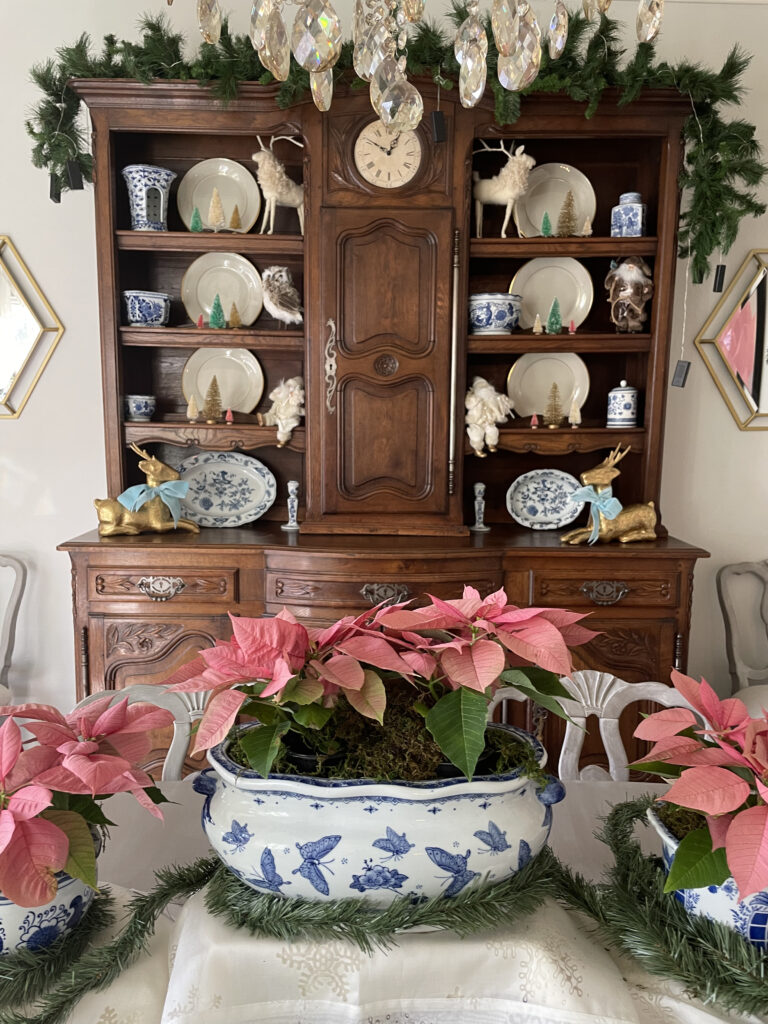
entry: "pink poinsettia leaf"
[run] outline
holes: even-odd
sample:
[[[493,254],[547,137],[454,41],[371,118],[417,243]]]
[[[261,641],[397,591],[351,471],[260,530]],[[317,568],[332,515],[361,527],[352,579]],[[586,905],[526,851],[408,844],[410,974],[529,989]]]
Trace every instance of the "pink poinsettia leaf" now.
[[[674,781],[665,796],[666,801],[697,810],[710,815],[717,815],[736,810],[743,804],[750,792],[750,785],[732,772],[717,766],[687,768],[678,779]]]
[[[697,726],[699,721],[690,709],[678,707],[664,709],[650,715],[638,724],[634,732],[635,737],[643,740],[656,741],[669,736],[673,736],[691,726]]]
[[[760,796],[765,803],[768,803],[768,786],[766,786],[758,776],[755,780],[756,784],[757,790]]]
[[[294,674],[294,671],[284,658],[277,658],[274,666],[272,679],[262,691],[261,696],[267,697],[282,691]]]
[[[670,678],[674,686],[682,695],[691,706],[703,716],[706,717],[703,705],[700,696],[700,683],[688,676],[676,670],[672,670]]]
[[[716,817],[709,815],[705,815],[712,842],[712,850],[725,847],[727,832],[733,819],[734,815],[731,813],[721,815]]]
[[[476,691],[483,692],[495,682],[504,670],[506,661],[503,649],[494,641],[478,640],[471,646],[459,652],[450,647],[442,651],[440,658],[440,665],[450,684],[455,687],[463,686]]]
[[[129,706],[127,697],[115,704],[109,707],[97,718],[93,724],[91,735],[98,737],[109,734],[119,732],[124,728],[128,719]]]
[[[173,673],[162,681],[161,685],[170,689],[177,685],[196,678],[202,674],[206,667],[206,663],[199,654],[195,659],[181,666]]]
[[[402,655],[403,660],[409,665],[411,672],[418,675],[424,679],[429,681],[437,668],[437,661],[433,656],[423,651],[405,651]]]
[[[56,893],[57,885],[55,873],[65,867],[70,842],[64,832],[52,823],[40,818],[29,820],[17,820],[13,836],[0,859],[0,891],[10,900],[22,907],[34,907],[50,901]]]
[[[674,736],[664,736],[655,743],[645,755],[632,763],[637,764],[649,762],[663,761],[672,764],[686,763],[678,759],[691,755],[702,750],[701,744],[696,738]]]
[[[748,762],[736,752],[725,746],[717,746],[713,747],[703,747],[698,750],[682,756],[678,762],[680,765],[687,766],[712,765],[723,766],[733,766],[748,767]]]
[[[364,685],[364,671],[358,660],[348,655],[335,655],[323,663],[318,665],[318,671],[323,678],[345,690],[358,690]]]
[[[203,751],[223,741],[236,718],[241,705],[246,699],[246,694],[237,690],[226,689],[214,695],[209,701],[195,737],[195,743],[192,753]]]
[[[15,765],[22,751],[22,738],[20,729],[13,718],[7,718],[0,727],[0,784],[2,784]]]
[[[390,642],[382,637],[366,635],[349,638],[336,646],[339,651],[356,659],[360,662],[369,664],[382,669],[396,672],[403,675],[410,675],[412,670],[410,666],[392,646]]]
[[[723,730],[743,729],[750,719],[750,715],[744,703],[739,699],[734,697],[725,699],[720,702],[721,726]]]
[[[507,649],[532,664],[559,675],[569,675],[572,670],[572,664],[570,654],[558,629],[545,619],[538,618],[531,621],[513,633],[507,629],[497,629],[497,636]]]
[[[55,722],[62,725],[66,724],[64,716],[58,709],[49,705],[34,703],[24,703],[26,704],[0,706],[0,718],[11,717],[40,721]]]
[[[155,817],[160,820],[164,820],[162,811],[158,805],[153,802],[143,788],[137,788],[129,790],[139,804],[147,810]]]
[[[271,670],[274,659],[279,656],[284,657],[294,669],[303,664],[309,645],[309,639],[306,629],[292,617],[288,618],[279,616],[272,618],[254,618],[230,616],[235,640],[250,661],[262,662]]]
[[[735,815],[728,829],[725,843],[727,862],[739,890],[739,898],[743,899],[755,892],[768,888],[768,806],[761,805],[746,809]]]
[[[75,753],[65,756],[61,766],[83,781],[91,795],[119,791],[123,788],[115,790],[114,786],[125,772],[130,769],[130,765],[125,759],[111,755]]]
[[[146,758],[151,751],[153,744],[150,734],[120,733],[103,738],[99,741],[98,748],[101,753],[117,755],[131,763],[140,762]]]
[[[82,708],[76,708],[66,716],[66,722],[71,728],[85,738],[91,738],[94,734],[93,729],[94,725],[101,715],[108,710],[113,699],[113,694],[108,693]]]
[[[27,820],[33,818],[43,810],[50,806],[52,802],[52,794],[50,790],[40,785],[29,785],[23,787],[12,794],[8,800],[7,808],[17,820]]]
[[[90,793],[90,789],[83,780],[60,765],[56,765],[37,776],[36,782],[46,787],[60,792],[80,795]]]
[[[78,739],[75,731],[68,726],[57,723],[41,722],[26,722],[25,729],[35,737],[39,743],[56,749],[65,742]]]
[[[6,809],[0,810],[0,855],[3,852],[10,842],[14,833],[16,825],[16,819],[12,812]]]
[[[55,749],[45,746],[34,746],[23,750],[12,770],[5,780],[5,787],[7,792],[12,792],[29,783],[36,780],[39,775],[61,761],[61,756]]]

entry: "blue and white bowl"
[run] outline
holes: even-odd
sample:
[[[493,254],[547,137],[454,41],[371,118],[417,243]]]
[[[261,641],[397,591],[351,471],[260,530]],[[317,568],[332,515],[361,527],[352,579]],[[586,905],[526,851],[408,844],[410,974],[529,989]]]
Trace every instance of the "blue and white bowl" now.
[[[691,915],[704,917],[724,924],[735,930],[749,942],[763,950],[768,950],[768,891],[755,893],[740,901],[737,887],[733,877],[729,877],[720,885],[698,888],[675,890],[674,895]],[[679,842],[665,826],[653,809],[649,809],[646,815],[661,839],[663,860],[667,871],[671,868]]]
[[[166,293],[159,293],[141,290],[127,290],[122,292],[127,321],[132,326],[165,326],[169,320],[171,301],[171,296]]]
[[[469,320],[472,334],[503,334],[510,333],[518,325],[521,306],[521,296],[513,293],[503,292],[499,293],[478,293],[469,296]]]
[[[77,925],[94,898],[95,890],[80,880],[73,878],[64,872],[58,872],[58,890],[53,900],[38,907],[26,908],[13,903],[0,893],[0,957],[23,950],[35,951],[48,947],[60,937],[72,931]]]
[[[147,422],[151,420],[155,413],[156,409],[156,397],[153,395],[125,395],[125,414],[127,420],[137,422]]]
[[[528,778],[519,768],[504,774],[409,783],[381,783],[368,780],[336,780],[297,775],[273,774],[266,779],[229,759],[227,740],[207,753],[211,767],[194,779],[194,789],[206,796],[202,813],[203,827],[211,844],[228,869],[253,889],[316,901],[361,897],[374,905],[386,906],[398,898],[453,896],[470,884],[499,884],[515,874],[540,852],[548,838],[552,821],[552,805],[562,800],[566,792],[561,782],[549,776],[546,785]],[[531,744],[541,766],[547,758],[543,748],[533,736],[509,726],[493,725]]]

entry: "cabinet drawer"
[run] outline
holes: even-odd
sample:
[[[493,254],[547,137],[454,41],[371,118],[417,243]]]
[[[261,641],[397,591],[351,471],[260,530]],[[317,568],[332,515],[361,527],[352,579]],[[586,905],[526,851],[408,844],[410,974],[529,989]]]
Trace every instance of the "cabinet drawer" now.
[[[532,574],[531,605],[578,607],[610,606],[629,607],[657,607],[674,608],[679,604],[680,584],[679,574],[675,572],[610,571],[604,575],[590,575],[576,571],[546,571],[534,570]]]
[[[96,603],[133,602],[144,603],[148,602],[205,603],[232,605],[238,601],[238,569],[216,569],[187,567],[167,568],[153,567],[145,571],[139,570],[133,572],[117,568],[88,568],[88,590],[89,600]]]

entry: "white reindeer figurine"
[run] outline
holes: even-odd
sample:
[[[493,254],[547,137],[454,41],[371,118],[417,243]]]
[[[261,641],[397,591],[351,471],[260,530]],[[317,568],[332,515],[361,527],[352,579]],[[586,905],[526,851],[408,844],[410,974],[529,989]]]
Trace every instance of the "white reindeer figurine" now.
[[[264,145],[261,138],[256,136],[261,150],[252,154],[252,159],[257,165],[256,177],[265,199],[265,207],[259,233],[264,233],[268,222],[267,234],[272,234],[274,230],[275,209],[277,205],[296,208],[298,214],[301,234],[304,234],[304,199],[303,186],[289,178],[282,163],[273,153],[273,147],[275,142],[283,139],[303,148],[303,143],[290,136],[273,136],[268,149]]]
[[[534,158],[524,152],[524,146],[519,146],[516,151],[506,149],[502,139],[499,144],[499,149],[507,155],[507,163],[496,175],[489,179],[481,179],[477,171],[473,172],[476,225],[478,238],[482,238],[483,210],[484,205],[501,205],[506,207],[500,238],[507,238],[506,231],[515,201],[527,190],[529,172],[536,162]],[[477,153],[486,151],[499,152],[495,148],[488,145],[484,140],[480,140],[483,148],[473,152]]]

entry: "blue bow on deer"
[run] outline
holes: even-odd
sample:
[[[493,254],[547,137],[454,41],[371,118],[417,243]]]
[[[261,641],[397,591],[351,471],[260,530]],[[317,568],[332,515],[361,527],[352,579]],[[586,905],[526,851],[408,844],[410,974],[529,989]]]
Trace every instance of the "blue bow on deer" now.
[[[189,482],[176,479],[164,482],[155,487],[144,484],[135,485],[127,489],[117,497],[117,501],[129,511],[137,511],[147,502],[156,497],[160,497],[163,502],[169,509],[176,527],[181,514],[180,501],[186,496],[189,486]]]
[[[607,519],[612,520],[616,518],[621,511],[623,506],[619,500],[612,495],[612,490],[610,486],[598,492],[594,486],[590,485],[576,490],[570,497],[573,502],[583,501],[591,504],[591,516],[592,528],[588,543],[593,544],[598,540],[600,529],[600,512]]]

